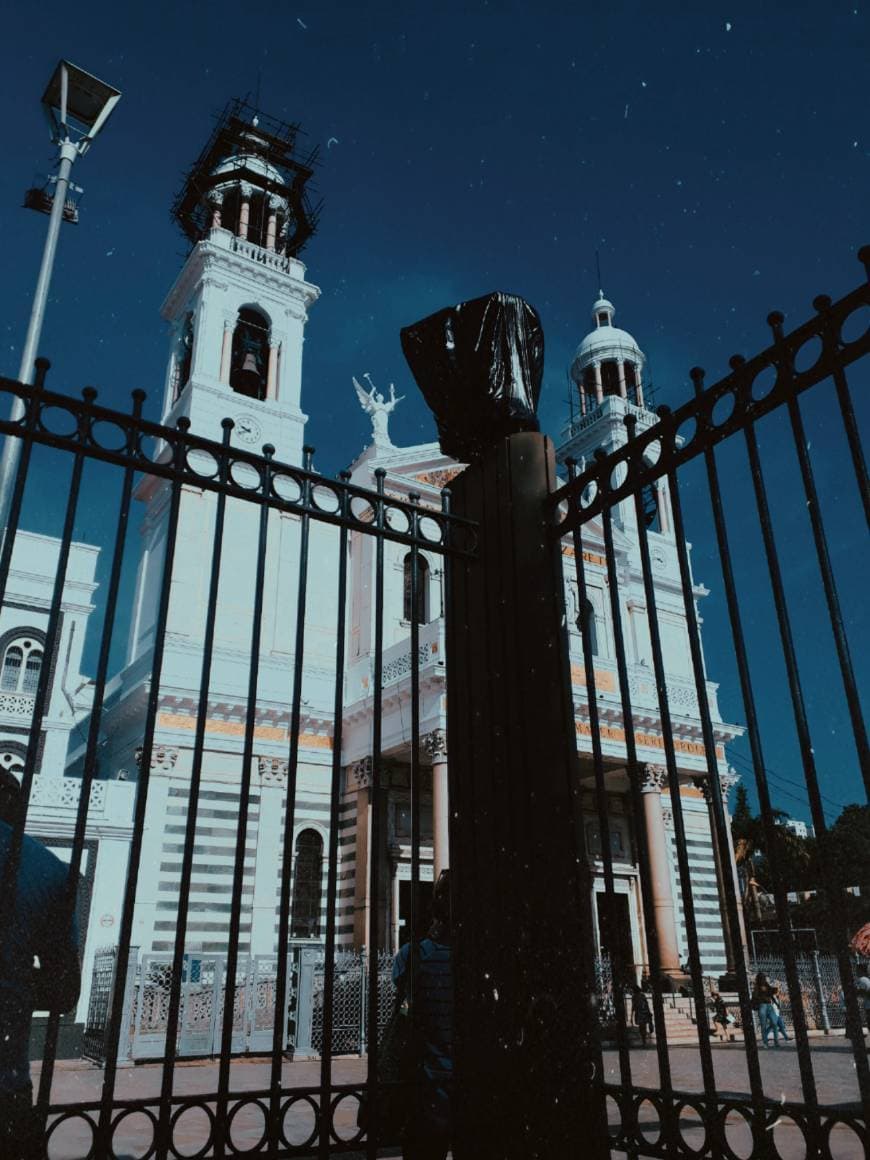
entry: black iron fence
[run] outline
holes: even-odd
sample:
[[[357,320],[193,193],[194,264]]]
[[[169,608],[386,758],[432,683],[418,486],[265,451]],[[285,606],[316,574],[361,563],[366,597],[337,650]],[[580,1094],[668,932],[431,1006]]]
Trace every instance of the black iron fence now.
[[[229,421],[221,444],[143,420],[140,392],[129,415],[46,389],[44,362],[34,387],[0,379],[0,395],[23,399],[24,419],[0,427],[22,447],[0,559],[1,633],[26,628],[45,656],[35,692],[15,703],[7,766],[20,769],[28,832],[50,845],[62,824],[71,842],[67,913],[72,913],[86,843],[97,842],[93,913],[87,916],[85,1050],[99,1065],[74,1075],[56,1058],[59,1020],[52,1014],[35,1084],[51,1157],[385,1154],[379,1035],[393,1001],[388,965],[401,942],[426,930],[428,884],[449,860],[453,885],[456,1004],[456,1156],[569,1156],[581,1132],[598,1155],[823,1156],[864,1154],[870,1082],[840,877],[822,858],[824,897],[841,937],[822,992],[837,995],[838,1023],[824,1027],[793,939],[785,869],[777,863],[776,814],[748,629],[761,590],[742,587],[720,460],[736,442],[745,448],[750,507],[742,507],[739,535],[756,534],[807,802],[821,844],[830,822],[794,617],[759,431],[779,414],[792,452],[821,592],[811,633],[831,636],[856,768],[870,787],[866,739],[838,584],[856,558],[828,537],[803,408],[812,389],[829,392],[826,423],[838,423],[865,515],[868,484],[846,370],[870,351],[867,283],[787,334],[772,315],[773,345],[708,389],[695,371],[696,399],[656,416],[619,396],[606,396],[558,451],[533,432],[507,438],[440,492],[432,481],[376,470],[371,485],[318,475],[309,448],[300,467],[235,446]],[[782,942],[779,980],[795,1056],[787,1092],[758,1047],[744,903],[737,886],[728,803],[730,750],[745,732]],[[131,1030],[142,1024],[146,979],[130,970],[141,952],[161,978],[158,1063],[127,1067]],[[688,539],[723,599],[729,657],[703,644]],[[308,1051],[294,1053],[303,943],[328,964],[312,982]],[[570,459],[598,419],[623,423],[624,442],[580,465]],[[714,987],[726,998],[741,1037],[716,1042],[708,1004]],[[182,1037],[211,1045],[195,1080],[177,1068]],[[43,786],[52,777],[81,783],[61,819]],[[16,825],[3,896],[7,906],[23,843],[24,820]],[[716,664],[735,670],[730,702],[717,705]],[[450,779],[450,847],[443,839],[445,765]],[[654,1036],[641,1053],[638,1027],[646,1002]],[[111,780],[117,814],[91,788]],[[85,567],[89,542],[102,551],[96,578]],[[381,970],[361,970],[363,946],[380,956]],[[66,764],[47,766],[62,733]],[[43,585],[28,605],[24,576]],[[701,484],[710,519],[699,526]],[[88,681],[70,690],[75,664]]]

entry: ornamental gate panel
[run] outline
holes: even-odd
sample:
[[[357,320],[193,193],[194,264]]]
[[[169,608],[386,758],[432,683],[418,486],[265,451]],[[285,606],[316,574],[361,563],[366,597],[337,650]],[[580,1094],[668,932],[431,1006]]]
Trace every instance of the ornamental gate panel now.
[[[870,281],[836,301],[819,297],[808,320],[791,332],[772,314],[772,342],[711,386],[693,370],[694,398],[653,413],[632,377],[590,378],[581,415],[557,449],[534,429],[541,344],[534,311],[504,296],[482,315],[506,323],[477,344],[466,340],[479,303],[452,315],[449,357],[421,340],[413,370],[437,405],[442,441],[467,453],[468,467],[358,463],[355,478],[319,474],[309,447],[298,464],[240,444],[229,420],[219,441],[145,419],[140,391],[128,413],[48,388],[44,361],[33,386],[0,378],[0,416],[20,398],[23,419],[0,418],[0,433],[21,446],[0,553],[0,612],[21,612],[20,576],[40,575],[47,598],[31,613],[46,657],[32,701],[15,702],[24,804],[0,888],[0,929],[7,922],[24,830],[70,841],[69,913],[86,843],[100,829],[100,856],[86,956],[112,926],[118,950],[98,951],[87,997],[86,1053],[99,1069],[85,1095],[56,1064],[60,1016],[49,1018],[36,1098],[51,1154],[98,1160],[135,1155],[381,1156],[396,1148],[380,1113],[394,1102],[379,1035],[396,1002],[389,973],[399,938],[427,931],[426,886],[450,863],[455,1032],[454,1158],[496,1160],[583,1155],[682,1160],[691,1156],[827,1159],[866,1155],[870,1077],[849,939],[857,902],[837,853],[825,744],[863,796],[870,787],[867,744],[858,687],[870,648],[847,637],[865,600],[854,585],[870,501],[859,430],[868,396],[851,393],[851,368],[870,353]],[[788,788],[807,802],[819,851],[816,913],[828,944],[808,960],[794,938],[791,873],[776,810]],[[759,924],[777,932],[778,961],[763,964],[779,985],[794,1056],[787,1075],[762,1048],[751,1003],[750,931]],[[92,594],[73,732],[52,711],[85,591]],[[732,842],[733,763],[751,788],[755,847]],[[136,785],[129,822],[103,824],[114,778]],[[731,1041],[719,1045],[710,1025],[712,990],[721,991],[735,1019]],[[654,1034],[643,1052],[632,1012],[643,1008],[634,985],[644,987]],[[175,1067],[187,1055],[215,1056],[192,1081]],[[64,777],[39,763],[70,739]],[[132,1052],[155,1069],[119,1073]],[[422,624],[426,610],[444,608],[444,625]],[[517,393],[492,413],[494,387]]]

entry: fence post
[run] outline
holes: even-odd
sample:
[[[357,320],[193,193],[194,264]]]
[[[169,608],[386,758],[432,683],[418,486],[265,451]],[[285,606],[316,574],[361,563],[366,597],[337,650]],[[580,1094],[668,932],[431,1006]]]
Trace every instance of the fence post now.
[[[453,513],[480,523],[477,560],[452,559],[446,608],[451,872],[455,958],[455,1158],[480,1160],[576,1155],[579,1140],[589,1160],[609,1155],[595,1017],[592,888],[582,835],[579,772],[567,645],[561,544],[552,536],[546,501],[556,482],[553,443],[533,431],[503,437],[451,483]]]
[[[821,974],[819,962],[819,951],[816,949],[811,952],[812,956],[813,972],[819,1005],[821,1026],[827,1036],[830,1032],[831,1028],[827,1005]]]

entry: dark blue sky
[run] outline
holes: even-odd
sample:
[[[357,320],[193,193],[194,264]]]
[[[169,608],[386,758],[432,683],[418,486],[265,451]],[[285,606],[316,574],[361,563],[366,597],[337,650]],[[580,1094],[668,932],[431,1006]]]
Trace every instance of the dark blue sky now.
[[[317,183],[324,205],[319,233],[302,256],[323,293],[306,331],[303,402],[320,470],[334,472],[353,458],[365,443],[369,425],[353,397],[349,376],[366,371],[407,395],[390,428],[400,444],[434,438],[434,428],[400,355],[398,328],[445,304],[498,288],[521,293],[541,311],[547,343],[543,425],[555,432],[564,418],[565,366],[586,329],[595,290],[594,251],[600,250],[605,290],[648,355],[659,399],[677,405],[689,392],[687,369],[700,362],[714,381],[734,351],[751,353],[766,342],[765,314],[779,307],[794,325],[806,316],[815,293],[850,290],[861,274],[853,253],[865,241],[870,147],[865,89],[870,26],[866,4],[592,4],[247,3],[45,3],[6,10],[1,56],[6,109],[0,211],[4,232],[0,371],[16,373],[46,219],[18,208],[23,191],[51,160],[38,101],[56,59],[63,54],[121,88],[125,94],[107,130],[76,170],[84,188],[79,227],[64,229],[42,350],[53,359],[52,386],[73,392],[93,382],[106,402],[123,407],[132,387],[145,387],[153,415],[162,389],[167,344],[158,308],[182,261],[186,246],[167,211],[225,99],[257,90],[268,113],[300,121],[323,152]],[[773,423],[763,430],[799,637],[810,665],[808,691],[817,719],[817,753],[832,802],[862,800],[828,641],[786,429]],[[782,777],[800,781],[756,546],[749,534],[739,564],[764,701],[768,764]],[[825,388],[809,403],[814,457],[838,567],[866,547],[836,416]],[[723,699],[732,719],[743,720],[724,630],[724,605],[697,473],[686,477],[697,574],[715,591],[704,607],[709,670],[728,687]],[[838,572],[855,652],[867,652],[862,578],[853,567]],[[746,531],[745,465],[733,448],[731,511],[738,540]],[[807,815],[782,780],[782,807]],[[866,418],[866,370],[853,379]]]

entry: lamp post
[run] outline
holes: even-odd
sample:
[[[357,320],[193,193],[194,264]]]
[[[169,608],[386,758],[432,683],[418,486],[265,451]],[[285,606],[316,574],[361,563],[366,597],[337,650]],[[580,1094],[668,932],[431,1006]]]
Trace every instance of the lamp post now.
[[[34,375],[34,364],[41,333],[61,223],[64,216],[73,162],[85,153],[120,99],[121,92],[64,59],[60,60],[41,99],[49,121],[52,141],[59,146],[58,165],[50,207],[49,222],[18,377],[22,383],[32,384]],[[0,528],[6,528],[13,479],[20,452],[18,437],[10,436],[6,439],[0,463]],[[10,422],[19,422],[25,411],[23,400],[16,395],[10,413]]]

